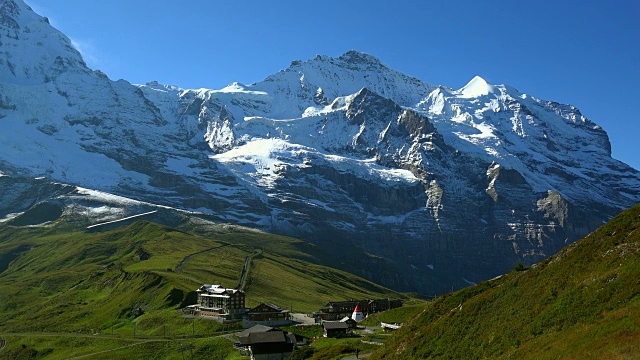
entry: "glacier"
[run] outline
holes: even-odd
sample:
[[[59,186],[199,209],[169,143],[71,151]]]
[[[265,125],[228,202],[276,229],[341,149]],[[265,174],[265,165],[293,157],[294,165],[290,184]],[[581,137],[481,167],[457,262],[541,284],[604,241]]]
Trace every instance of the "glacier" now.
[[[175,209],[183,216],[197,215],[215,222],[230,223],[302,238],[326,249],[348,270],[398,290],[435,294],[495,277],[521,262],[528,266],[543,259],[590,232],[622,210],[640,202],[640,172],[613,158],[607,133],[575,107],[533,97],[507,85],[491,84],[477,75],[460,90],[428,83],[390,68],[374,56],[353,50],[338,57],[319,55],[307,61],[295,60],[286,68],[254,84],[233,83],[221,89],[188,89],[158,83],[132,84],[124,80],[113,81],[98,70],[89,69],[68,38],[21,0],[4,0],[0,5],[0,182],[0,216],[7,221],[45,201],[57,204],[63,216],[82,215],[97,224],[152,211],[155,220],[173,224],[167,209]],[[354,257],[342,250],[347,243],[368,256]]]

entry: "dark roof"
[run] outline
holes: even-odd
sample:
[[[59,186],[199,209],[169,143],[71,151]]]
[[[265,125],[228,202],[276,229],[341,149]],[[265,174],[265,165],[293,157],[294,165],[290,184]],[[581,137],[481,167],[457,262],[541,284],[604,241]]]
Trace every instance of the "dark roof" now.
[[[325,306],[320,308],[320,312],[334,313],[336,308],[353,308],[357,305],[366,307],[366,309],[371,309],[371,307],[376,307],[386,305],[390,307],[398,307],[402,306],[402,300],[396,299],[397,300],[385,299],[366,299],[364,300],[335,301],[328,302]]]
[[[273,330],[275,331],[263,332],[258,332],[250,333],[245,336],[238,334],[238,342],[245,346],[248,345],[270,343],[285,343],[289,342],[285,336],[285,333],[281,330]]]
[[[324,329],[347,329],[348,327],[346,323],[345,322],[335,321],[326,321],[322,323]]]
[[[249,340],[249,343],[253,344],[264,343],[269,343],[288,342],[283,331],[274,331],[272,332],[253,333],[248,336]]]
[[[352,301],[343,301],[331,302],[327,303],[325,307],[340,306],[354,306],[359,303],[366,303],[369,301],[367,300],[362,300],[356,301],[350,300]]]
[[[280,307],[274,304],[269,302],[264,302],[266,303],[262,303],[265,305],[272,308],[277,311],[281,311],[284,310]]]
[[[238,338],[239,337],[246,337],[250,335],[252,333],[267,332],[274,331],[275,329],[271,327],[263,325],[256,325],[239,333],[237,333]]]
[[[254,313],[259,312],[258,309],[259,308],[263,306],[263,305],[268,307],[268,308],[272,309],[272,312],[289,312],[289,310],[284,310],[280,307],[272,303],[268,302],[265,302],[249,310],[249,312]]]
[[[390,302],[394,303],[398,302],[402,302],[402,301],[398,299],[394,300],[387,298],[385,299],[369,299],[353,300],[335,301],[331,301],[326,304],[325,307],[336,306],[346,306],[358,304],[364,304],[378,302],[386,302],[384,303]]]

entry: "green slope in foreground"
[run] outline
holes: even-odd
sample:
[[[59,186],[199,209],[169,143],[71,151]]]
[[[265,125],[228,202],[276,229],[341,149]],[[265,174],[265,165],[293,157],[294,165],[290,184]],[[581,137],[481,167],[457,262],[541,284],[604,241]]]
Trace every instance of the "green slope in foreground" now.
[[[443,297],[425,307],[424,311],[398,331],[372,359],[422,359],[437,358],[460,359],[506,358],[517,359],[639,359],[640,353],[640,206],[636,206],[614,218],[607,224],[585,238],[565,248],[556,255],[528,269],[515,270],[499,279],[488,281]]]
[[[404,296],[348,273],[320,265],[321,260],[315,257],[313,245],[299,240],[236,228],[211,231],[206,235],[194,235],[164,226],[142,221],[126,227],[102,233],[60,232],[56,228],[0,226],[0,334],[18,334],[47,332],[133,336],[134,330],[137,337],[207,335],[224,328],[215,321],[183,319],[176,309],[195,302],[194,290],[204,283],[217,283],[234,288],[238,286],[246,257],[254,254],[245,284],[248,307],[254,306],[263,301],[269,301],[298,312],[313,312],[330,300],[354,298],[380,297],[405,298]]]

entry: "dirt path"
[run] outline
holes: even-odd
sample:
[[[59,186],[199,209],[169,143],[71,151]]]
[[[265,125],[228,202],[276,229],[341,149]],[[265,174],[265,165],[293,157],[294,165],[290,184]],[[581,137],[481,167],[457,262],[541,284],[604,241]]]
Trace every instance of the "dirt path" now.
[[[185,264],[194,256],[202,254],[211,251],[231,246],[234,246],[231,244],[225,244],[227,245],[223,245],[203,250],[189,255],[184,258],[176,268],[176,272],[180,272],[184,271],[182,269]]]
[[[250,255],[246,257],[244,266],[242,272],[240,281],[237,288],[239,290],[244,290],[245,282],[248,272],[251,260],[257,255],[260,254],[260,250],[254,250],[254,252]]]
[[[69,358],[67,359],[79,359],[93,356],[119,350],[136,346],[152,342],[156,342],[169,341],[167,340],[147,340],[145,341],[141,341],[137,343],[132,344],[123,346],[116,348],[96,352]]]

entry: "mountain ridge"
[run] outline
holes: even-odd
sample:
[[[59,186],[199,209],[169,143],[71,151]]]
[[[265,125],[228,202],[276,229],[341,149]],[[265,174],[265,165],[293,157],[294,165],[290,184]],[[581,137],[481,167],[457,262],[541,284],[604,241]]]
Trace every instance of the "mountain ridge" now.
[[[305,239],[327,248],[346,241],[401,269],[392,274],[370,273],[366,262],[355,264],[359,274],[396,289],[434,294],[501,274],[519,261],[532,265],[590,232],[622,210],[640,202],[640,172],[611,157],[611,146],[606,132],[573,107],[531,97],[505,85],[489,84],[478,77],[461,90],[430,84],[387,67],[375,57],[352,50],[337,58],[321,55],[304,62],[299,61],[255,84],[234,83],[220,90],[187,90],[154,82],[135,86],[123,80],[113,81],[100,72],[88,69],[68,40],[19,0],[10,0],[0,8],[6,32],[0,38],[5,49],[0,58],[6,65],[28,53],[38,65],[31,71],[4,72],[0,77],[0,121],[6,131],[0,132],[0,172],[20,179],[44,177],[49,181],[88,188],[148,203],[206,214],[207,218]],[[29,209],[5,203],[3,216]]]

